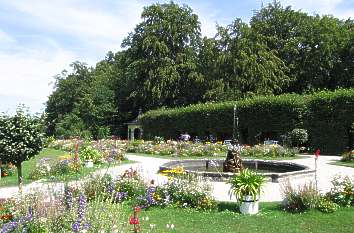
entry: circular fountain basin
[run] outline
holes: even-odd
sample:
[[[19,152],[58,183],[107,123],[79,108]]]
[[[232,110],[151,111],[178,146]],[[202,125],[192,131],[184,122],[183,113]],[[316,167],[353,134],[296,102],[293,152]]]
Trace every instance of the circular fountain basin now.
[[[305,176],[314,176],[315,170],[303,165],[291,162],[281,161],[260,160],[254,159],[243,159],[242,162],[243,166],[264,175],[267,180],[273,182],[278,182],[283,179]],[[164,164],[160,167],[160,171],[170,170],[174,169],[178,167],[183,167],[185,172],[191,174],[195,174],[199,176],[208,177],[215,181],[223,181],[227,180],[235,174],[230,172],[223,172],[223,166],[224,160],[218,159],[204,159],[200,160],[181,160],[171,161]]]

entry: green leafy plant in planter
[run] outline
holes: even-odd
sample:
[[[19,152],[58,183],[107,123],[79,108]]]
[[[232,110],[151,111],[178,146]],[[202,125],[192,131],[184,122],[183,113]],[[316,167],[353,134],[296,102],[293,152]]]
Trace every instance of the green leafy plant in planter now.
[[[101,163],[103,158],[102,157],[99,151],[95,149],[90,146],[84,148],[79,154],[80,159],[84,161],[89,164],[92,162],[95,164]],[[93,165],[88,165],[88,167],[92,166]]]
[[[262,188],[264,184],[265,180],[263,176],[256,173],[248,169],[243,169],[240,173],[233,176],[228,182],[231,186],[229,191],[229,195],[234,194],[237,199],[241,202],[240,209],[241,213],[248,214],[254,214],[258,213],[259,205],[258,199]]]

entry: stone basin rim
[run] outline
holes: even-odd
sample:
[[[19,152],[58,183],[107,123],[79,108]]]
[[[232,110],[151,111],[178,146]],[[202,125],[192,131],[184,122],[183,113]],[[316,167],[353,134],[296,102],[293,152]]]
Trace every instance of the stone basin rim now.
[[[262,173],[263,176],[265,176],[266,180],[272,182],[278,182],[285,179],[290,178],[295,178],[303,176],[312,176],[315,174],[315,170],[307,166],[300,164],[292,162],[286,161],[268,160],[256,159],[243,159],[242,162],[245,163],[256,163],[265,164],[271,166],[286,166],[298,169],[299,170],[284,172],[275,172],[277,171],[272,172]],[[170,170],[180,166],[185,167],[192,164],[194,165],[199,163],[201,165],[205,164],[209,161],[217,162],[219,164],[225,161],[223,159],[189,159],[185,160],[175,160],[167,162],[160,166],[159,172],[166,170]],[[199,176],[208,177],[215,181],[226,181],[231,177],[235,175],[235,173],[227,172],[201,171],[189,170],[186,167],[185,172],[188,174],[195,174]]]

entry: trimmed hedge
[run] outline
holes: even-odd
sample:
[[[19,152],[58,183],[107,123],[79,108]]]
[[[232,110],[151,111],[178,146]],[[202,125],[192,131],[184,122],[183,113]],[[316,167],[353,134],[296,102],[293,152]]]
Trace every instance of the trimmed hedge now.
[[[211,134],[219,138],[232,138],[233,124],[233,109],[236,103],[239,120],[240,137],[242,142],[252,144],[256,143],[255,136],[261,132],[272,132],[276,138],[294,128],[302,126],[302,120],[303,110],[305,106],[299,95],[282,95],[284,96],[260,97],[235,102],[213,103],[199,104],[181,108],[169,109],[162,109],[150,111],[141,116],[140,120],[144,128],[145,136],[149,137],[156,136],[161,136],[165,138],[175,138],[181,133],[186,131],[193,135],[204,136]]]
[[[192,135],[205,136],[208,134],[212,134],[218,138],[229,139],[232,137],[233,125],[233,108],[236,103],[239,120],[240,137],[242,143],[253,144],[257,143],[256,135],[271,135],[271,139],[280,140],[280,135],[284,134],[295,128],[304,128],[308,130],[310,139],[309,144],[312,149],[320,148],[323,153],[339,153],[345,150],[349,145],[349,130],[354,121],[354,89],[347,90],[339,90],[332,92],[324,91],[311,95],[303,95],[289,94],[276,96],[258,97],[243,100],[235,102],[209,103],[193,105],[186,107],[170,109],[161,109],[150,111],[141,116],[140,120],[143,126],[145,137],[161,136],[165,138],[177,138],[181,132],[187,132]]]
[[[334,92],[322,91],[310,97],[307,103],[307,113],[304,124],[309,133],[311,146],[314,148],[320,148],[325,153],[333,154],[334,153],[340,153],[344,151],[349,147],[353,148],[354,141],[352,129],[352,126],[354,122],[354,89],[347,90],[339,90]],[[350,134],[352,134],[351,139]]]

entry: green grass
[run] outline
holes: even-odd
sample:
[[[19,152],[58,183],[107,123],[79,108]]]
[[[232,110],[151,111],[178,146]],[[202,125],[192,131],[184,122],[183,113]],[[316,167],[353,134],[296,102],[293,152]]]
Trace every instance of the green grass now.
[[[346,162],[342,161],[338,161],[330,163],[330,164],[334,165],[343,166],[350,167],[354,168],[354,162],[348,161]]]
[[[28,161],[23,162],[22,166],[23,172],[23,184],[25,185],[30,183],[34,181],[34,180],[29,179],[30,170],[34,169],[38,161],[43,158],[49,158],[51,161],[55,161],[59,157],[68,154],[68,152],[60,150],[45,148],[36,156],[32,158]],[[115,164],[107,165],[109,164],[100,165],[96,165],[92,168],[81,168],[79,173],[67,174],[65,175],[52,177],[47,179],[49,181],[69,181],[79,179],[84,177],[97,170],[119,165],[122,164],[131,163],[134,161],[125,160],[119,164]],[[17,186],[18,179],[17,176],[17,170],[12,176],[2,177],[0,181],[0,187],[6,187]]]
[[[22,163],[23,177],[23,184],[28,184],[34,181],[30,179],[29,180],[28,175],[33,168],[35,168],[36,164],[40,159],[45,158],[55,159],[59,157],[60,156],[67,154],[67,152],[59,150],[51,149],[43,149],[38,155],[34,157],[29,160]],[[17,184],[17,168],[16,171],[13,176],[2,177],[0,181],[0,187],[11,186],[16,186]]]
[[[237,212],[235,204],[221,203],[219,205],[220,210],[215,212],[201,212],[193,210],[170,208],[160,209],[162,208],[152,208],[141,213],[140,217],[149,217],[148,221],[142,222],[142,232],[147,232],[151,224],[156,224],[155,232],[212,233],[254,232],[270,233],[277,232],[288,232],[295,233],[297,232],[342,233],[354,232],[354,208],[341,208],[334,213],[326,214],[315,210],[300,214],[291,214],[280,209],[279,203],[260,203],[260,214],[253,216],[242,215]],[[173,223],[175,227],[173,230],[168,230],[165,225]]]

